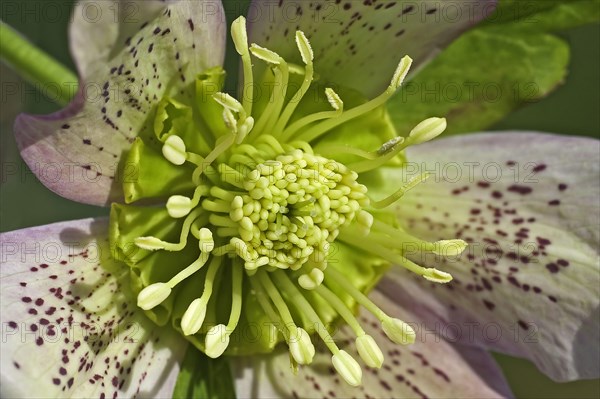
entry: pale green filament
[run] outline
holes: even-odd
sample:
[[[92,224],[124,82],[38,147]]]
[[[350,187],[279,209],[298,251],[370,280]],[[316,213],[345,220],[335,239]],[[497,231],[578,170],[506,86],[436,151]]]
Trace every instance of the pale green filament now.
[[[444,283],[448,282],[453,278],[448,274],[433,268],[425,268],[414,263],[403,256],[383,246],[376,243],[376,242],[354,232],[349,229],[344,229],[340,235],[340,239],[371,253],[376,254],[394,264],[400,265],[414,273],[422,276],[431,281]]]
[[[381,321],[385,320],[390,317],[378,307],[365,295],[354,286],[351,282],[347,280],[345,276],[333,267],[329,267],[324,270],[326,277],[326,284],[329,278],[330,279],[335,282],[355,300],[377,318]]]
[[[296,331],[293,330],[296,326],[292,316],[284,300],[276,286],[274,285],[269,276],[268,272],[258,271],[255,276],[259,279],[259,283],[267,293],[273,303],[277,309],[285,327],[287,328],[290,334],[292,334]],[[277,273],[273,273],[274,277]]]
[[[299,119],[283,130],[280,136],[281,140],[288,140],[303,128],[313,123],[321,120],[339,117],[343,114],[343,103],[337,94],[333,90],[327,87],[326,92],[330,105],[335,109],[331,111],[324,111],[308,115]]]
[[[315,126],[308,129],[299,135],[299,139],[310,142],[319,137],[323,134],[339,125],[384,105],[396,91],[401,84],[412,62],[411,57],[404,57],[401,61],[398,67],[390,85],[384,92],[375,98],[363,104],[344,112],[339,118],[330,119],[320,123]]]
[[[276,124],[273,130],[276,135],[283,131],[294,111],[308,90],[312,82],[314,72],[313,59],[314,57],[312,49],[308,40],[302,31],[296,31],[296,41],[302,57],[303,61],[306,65],[304,79],[301,86],[289,102]]]
[[[236,328],[240,318],[242,305],[242,266],[237,262],[232,262],[232,301],[230,317],[226,329],[230,335]]]
[[[362,149],[342,144],[327,143],[317,144],[317,149],[320,153],[331,154],[349,154],[358,156],[369,160],[373,160],[379,157],[379,154],[376,152],[371,152],[363,150]]]
[[[192,301],[185,312],[181,321],[181,327],[185,335],[191,335],[197,333],[202,326],[206,314],[207,306],[213,291],[214,280],[222,261],[220,257],[214,257],[209,265],[204,281],[204,289],[201,297]]]
[[[359,336],[365,335],[365,331],[360,325],[356,318],[339,297],[336,295],[325,286],[322,284],[315,288],[315,291],[327,302],[333,307],[346,322],[358,337]]]
[[[371,200],[371,206],[377,209],[384,208],[392,204],[398,200],[403,196],[411,189],[423,182],[429,177],[429,172],[425,172],[410,179],[408,183],[398,189],[396,192],[384,199],[379,201],[375,201]]]
[[[282,74],[281,79],[282,84],[280,88],[275,87],[272,89],[276,92],[280,90],[279,94],[275,96],[275,101],[272,107],[267,106],[265,113],[267,113],[268,120],[263,130],[263,134],[264,133],[274,132],[275,125],[283,107],[289,83],[289,69],[287,64],[282,58],[282,62],[276,67],[281,69]]]
[[[252,65],[248,47],[248,42],[246,30],[246,19],[242,16],[240,16],[232,23],[231,32],[232,37],[236,50],[242,59],[244,78],[244,86],[242,92],[242,99],[243,107],[247,115],[251,115],[253,104],[253,76]]]
[[[140,237],[135,239],[134,241],[137,246],[144,249],[152,250],[163,249],[169,251],[181,251],[186,246],[188,237],[192,223],[200,216],[203,211],[202,209],[196,209],[188,215],[184,221],[180,235],[180,239],[179,243],[169,243],[153,237]]]
[[[387,162],[392,159],[396,156],[406,147],[402,145],[403,139],[399,137],[392,140],[396,143],[383,151],[380,148],[376,153],[377,155],[374,159],[370,160],[361,161],[347,165],[349,168],[357,173],[361,173],[376,169],[382,166]]]
[[[318,315],[313,308],[300,291],[289,279],[289,278],[285,272],[278,271],[271,273],[281,288],[291,295],[291,299],[298,311],[304,313],[315,327],[316,331],[319,335],[332,354],[337,355],[340,351],[338,347],[329,333]]]
[[[189,266],[184,269],[177,274],[166,283],[170,288],[174,288],[178,284],[199,270],[204,266],[208,259],[210,254],[209,252],[203,252],[198,259]]]

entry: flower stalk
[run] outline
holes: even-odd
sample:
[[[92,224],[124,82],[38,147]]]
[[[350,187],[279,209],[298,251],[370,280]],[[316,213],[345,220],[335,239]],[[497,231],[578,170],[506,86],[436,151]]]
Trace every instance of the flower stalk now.
[[[43,91],[50,99],[63,106],[69,103],[77,89],[79,79],[70,70],[33,44],[4,22],[0,21],[0,59],[7,64],[24,79],[34,86],[44,87]]]

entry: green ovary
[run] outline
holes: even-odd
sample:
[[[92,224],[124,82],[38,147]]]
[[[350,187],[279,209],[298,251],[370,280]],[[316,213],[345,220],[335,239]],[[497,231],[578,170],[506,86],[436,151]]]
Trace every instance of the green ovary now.
[[[444,272],[420,267],[402,256],[400,243],[410,241],[435,254],[464,244],[458,240],[426,243],[393,226],[383,209],[427,176],[421,174],[383,201],[370,200],[367,187],[374,184],[379,166],[403,167],[402,149],[439,135],[445,127],[445,120],[433,118],[417,126],[406,139],[397,137],[383,106],[401,83],[411,62],[406,57],[400,64],[387,91],[367,102],[349,90],[340,95],[313,82],[312,50],[302,31],[296,35],[304,66],[289,64],[275,53],[255,45],[247,47],[244,19],[237,19],[232,28],[234,41],[243,61],[245,83],[253,83],[250,53],[269,64],[262,81],[277,82],[266,95],[245,91],[243,103],[220,91],[225,75],[219,67],[208,70],[196,79],[192,96],[160,100],[146,130],[139,135],[127,157],[125,165],[135,172],[123,184],[126,202],[158,203],[162,205],[112,205],[110,240],[117,258],[129,266],[138,304],[158,325],[170,324],[210,357],[270,352],[278,342],[286,341],[294,364],[310,364],[315,352],[310,335],[319,335],[332,354],[333,365],[350,385],[360,384],[360,366],[329,337],[328,328],[342,320],[355,332],[358,352],[369,367],[380,367],[384,357],[372,338],[366,334],[354,316],[360,305],[376,316],[390,339],[402,345],[414,341],[414,333],[406,324],[385,314],[365,296],[391,264],[398,264],[434,282],[447,282],[452,278]],[[296,93],[284,90],[293,80],[299,80]]]

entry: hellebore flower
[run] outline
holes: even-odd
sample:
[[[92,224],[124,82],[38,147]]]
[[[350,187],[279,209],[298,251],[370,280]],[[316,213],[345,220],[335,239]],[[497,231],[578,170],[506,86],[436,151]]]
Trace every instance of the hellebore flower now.
[[[112,204],[110,221],[102,219],[66,222],[3,234],[2,299],[2,389],[10,396],[169,396],[188,341],[211,357],[232,354],[240,396],[511,396],[485,347],[529,358],[555,379],[597,376],[598,308],[598,141],[525,132],[479,134],[427,142],[443,132],[447,121],[433,116],[400,137],[389,120],[385,104],[406,78],[412,59],[385,51],[395,40],[419,43],[398,47],[422,63],[438,44],[473,22],[473,17],[446,27],[443,23],[392,30],[394,16],[408,8],[403,2],[388,2],[386,14],[375,17],[376,2],[350,3],[340,24],[316,22],[315,14],[330,3],[318,2],[296,7],[301,22],[286,20],[281,12],[253,21],[248,41],[245,18],[238,18],[230,30],[244,69],[240,100],[222,92],[225,25],[220,2],[143,3],[144,21],[116,24],[111,15],[89,24],[80,16],[88,1],[77,6],[70,37],[82,84],[74,101],[62,112],[46,117],[21,115],[14,126],[23,158],[36,171],[35,163],[62,163],[60,178],[39,177],[51,189],[69,199],[100,205]],[[436,323],[459,331],[445,341],[423,334]],[[382,37],[363,35],[376,20]],[[94,101],[86,90],[98,88]],[[471,349],[449,342],[471,343]],[[357,358],[369,368],[364,374]]]

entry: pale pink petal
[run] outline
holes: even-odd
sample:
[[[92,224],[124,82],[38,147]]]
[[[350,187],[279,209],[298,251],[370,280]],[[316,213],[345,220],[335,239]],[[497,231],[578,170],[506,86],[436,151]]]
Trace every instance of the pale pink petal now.
[[[332,82],[353,88],[368,96],[377,95],[389,85],[393,73],[403,55],[408,55],[415,60],[414,71],[421,66],[461,33],[487,16],[495,9],[496,0],[435,1],[324,1],[282,1],[255,0],[251,3],[248,13],[250,40],[277,52],[287,60],[302,64],[300,56],[295,44],[295,30],[303,30],[310,40],[315,56],[315,70],[322,81]]]
[[[210,0],[165,2],[158,13],[155,7],[131,16],[130,7],[141,7],[139,3],[93,2],[82,3],[75,11],[73,26],[71,30],[73,51],[80,65],[82,76],[77,95],[69,106],[57,113],[45,116],[19,115],[14,128],[17,142],[23,158],[36,175],[48,188],[64,197],[81,202],[102,205],[122,199],[121,185],[124,179],[131,179],[136,172],[131,165],[119,165],[120,159],[135,137],[148,131],[154,106],[162,97],[169,96],[190,102],[194,94],[194,79],[202,70],[222,64],[225,50],[225,22],[221,3]],[[106,17],[96,22],[89,14],[94,7],[99,8]],[[106,41],[97,39],[106,31]],[[96,40],[87,41],[92,35]]]
[[[101,398],[145,396],[150,397],[165,397],[170,396],[187,343],[177,333],[158,328],[141,313],[128,293],[128,272],[124,266],[111,259],[107,235],[108,220],[104,219],[83,219],[1,234],[2,262],[0,278],[2,299],[1,388],[3,397],[92,397]]]
[[[600,265],[599,250],[600,206],[600,142],[595,139],[522,132],[506,132],[454,137],[440,140],[408,149],[409,169],[429,170],[432,174],[427,182],[416,187],[397,204],[396,212],[403,225],[415,235],[430,241],[453,238],[465,239],[470,245],[458,258],[449,258],[412,251],[411,256],[417,263],[438,268],[453,274],[454,281],[445,285],[432,284],[397,267],[380,287],[403,303],[409,303],[421,315],[429,320],[432,328],[443,329],[460,341],[531,359],[544,373],[558,380],[599,377],[599,309]],[[404,177],[389,174],[390,182]]]

